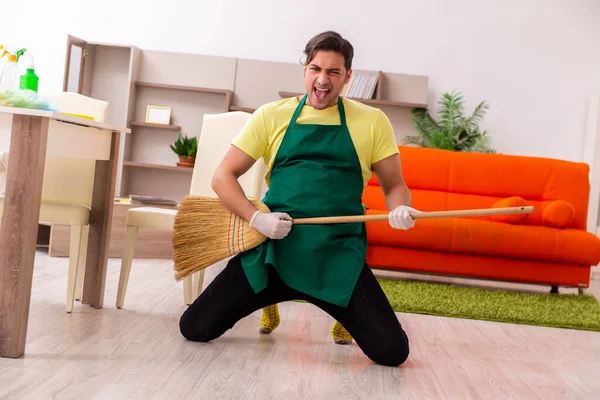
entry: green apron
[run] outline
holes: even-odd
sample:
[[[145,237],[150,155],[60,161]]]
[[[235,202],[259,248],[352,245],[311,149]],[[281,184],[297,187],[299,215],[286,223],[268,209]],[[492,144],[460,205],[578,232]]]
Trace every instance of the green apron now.
[[[293,115],[274,161],[268,190],[263,200],[272,212],[286,212],[293,218],[330,216],[363,215],[362,195],[364,186],[361,166],[347,126],[342,99],[337,98],[341,125],[295,124],[308,96],[304,95]],[[346,307],[358,278],[366,261],[367,241],[365,223],[342,223],[344,224],[295,225],[284,239],[264,241],[260,246],[240,254],[242,266],[253,290],[258,293],[268,285],[268,266],[272,264],[285,284],[299,291],[327,302]]]

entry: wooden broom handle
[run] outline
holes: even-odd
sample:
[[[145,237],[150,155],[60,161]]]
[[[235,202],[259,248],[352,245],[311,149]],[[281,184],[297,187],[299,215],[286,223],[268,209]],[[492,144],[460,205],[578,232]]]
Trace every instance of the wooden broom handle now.
[[[410,214],[413,219],[446,218],[451,217],[463,217],[484,216],[495,215],[532,213],[534,210],[534,206],[523,206],[521,207],[489,208],[483,209],[473,209],[445,211],[423,212],[414,212]],[[349,216],[327,217],[303,218],[293,219],[293,224],[326,224],[341,223],[358,222],[381,221],[386,221],[389,217],[388,213],[383,214],[363,215]]]

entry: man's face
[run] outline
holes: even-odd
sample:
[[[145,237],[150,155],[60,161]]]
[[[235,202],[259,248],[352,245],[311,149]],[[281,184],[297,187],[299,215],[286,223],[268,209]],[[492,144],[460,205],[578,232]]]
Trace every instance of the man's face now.
[[[317,51],[312,59],[304,69],[304,74],[305,88],[308,94],[308,102],[313,108],[321,110],[337,104],[337,99],[345,83],[347,83],[351,74],[351,70],[347,71],[344,66],[344,58],[341,54],[330,51]]]

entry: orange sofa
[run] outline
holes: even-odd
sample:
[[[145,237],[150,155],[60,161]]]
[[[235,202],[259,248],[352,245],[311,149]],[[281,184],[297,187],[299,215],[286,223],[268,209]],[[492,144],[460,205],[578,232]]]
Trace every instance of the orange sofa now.
[[[412,195],[413,207],[421,211],[430,211],[530,205],[535,207],[535,213],[521,215],[427,219],[418,220],[414,228],[406,231],[395,230],[384,222],[367,222],[368,246],[367,261],[370,267],[413,272],[550,285],[556,291],[558,286],[585,288],[589,287],[592,266],[600,263],[600,238],[586,231],[589,185],[587,164],[544,158],[478,153],[465,153],[434,149],[399,146],[403,175]],[[375,174],[364,189],[363,200],[369,214],[387,212],[384,197]]]

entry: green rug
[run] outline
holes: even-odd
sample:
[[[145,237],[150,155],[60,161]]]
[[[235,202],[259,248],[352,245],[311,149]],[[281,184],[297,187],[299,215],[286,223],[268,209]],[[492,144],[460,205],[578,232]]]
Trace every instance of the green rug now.
[[[596,331],[600,331],[600,305],[594,296],[586,294],[537,294],[497,290],[490,290],[446,284],[382,279],[378,279],[394,310],[399,312],[434,315],[451,317],[512,323]]]

